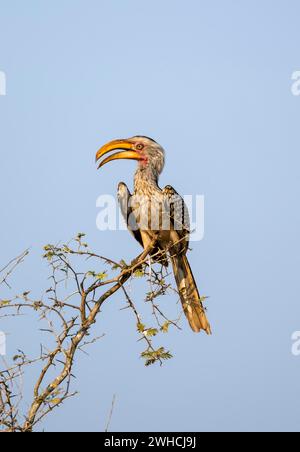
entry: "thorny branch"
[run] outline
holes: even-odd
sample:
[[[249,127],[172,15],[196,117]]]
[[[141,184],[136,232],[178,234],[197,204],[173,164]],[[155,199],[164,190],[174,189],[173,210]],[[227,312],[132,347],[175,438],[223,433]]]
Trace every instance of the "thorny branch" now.
[[[24,262],[24,260],[29,253],[29,250],[26,250],[26,251],[16,258],[10,261],[5,267],[0,270],[0,286],[5,283],[7,287],[11,288],[8,282],[9,277],[11,276],[14,271],[20,264]]]
[[[44,258],[48,261],[51,273],[50,280],[51,285],[40,300],[32,299],[29,291],[9,299],[0,299],[0,318],[14,317],[24,315],[29,309],[38,314],[39,320],[45,322],[47,326],[40,330],[51,335],[52,339],[47,346],[41,345],[39,357],[30,358],[20,349],[10,365],[3,360],[4,367],[0,372],[0,431],[9,432],[32,432],[38,423],[56,408],[62,405],[67,399],[77,394],[71,390],[73,377],[72,370],[77,353],[100,338],[90,339],[91,329],[100,314],[103,304],[121,289],[125,297],[126,305],[123,309],[130,309],[134,315],[140,340],[145,342],[146,348],[141,354],[147,366],[170,359],[172,355],[162,347],[154,348],[153,339],[160,332],[166,333],[171,325],[179,329],[178,320],[170,320],[162,311],[157,302],[157,298],[164,295],[173,288],[165,281],[168,276],[167,269],[163,266],[151,264],[149,256],[155,245],[155,238],[148,248],[128,265],[124,261],[116,262],[92,252],[84,241],[85,235],[81,233],[74,239],[65,245],[46,245]],[[152,314],[158,327],[146,327],[125,285],[128,280],[145,276],[149,282],[151,291],[146,295],[146,302],[150,304]],[[23,380],[28,366],[39,366],[33,390],[33,397],[25,413],[23,401]],[[26,251],[13,260],[0,271],[0,286],[5,285],[10,288],[8,279],[14,271],[24,260],[29,253]],[[99,272],[92,270],[77,270],[84,262],[85,266],[93,262],[93,267],[106,266],[112,272],[118,272],[117,276],[109,276],[107,270]],[[166,256],[160,256],[163,262]]]

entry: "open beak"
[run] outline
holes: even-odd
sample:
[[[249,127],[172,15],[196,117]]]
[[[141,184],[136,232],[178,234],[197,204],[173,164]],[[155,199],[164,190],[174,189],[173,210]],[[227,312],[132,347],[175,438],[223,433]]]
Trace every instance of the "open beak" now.
[[[121,151],[114,154],[106,158],[99,163],[98,170],[107,163],[114,160],[122,159],[141,160],[142,156],[138,152],[134,150],[134,144],[128,140],[115,140],[105,145],[97,152],[96,157],[96,163],[105,155],[112,151],[118,150]]]

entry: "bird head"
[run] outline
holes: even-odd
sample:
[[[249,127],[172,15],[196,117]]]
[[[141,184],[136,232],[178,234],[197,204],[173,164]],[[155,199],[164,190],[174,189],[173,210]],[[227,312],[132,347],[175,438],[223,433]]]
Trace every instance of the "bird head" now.
[[[114,160],[125,159],[136,160],[141,168],[150,168],[159,175],[163,170],[165,159],[165,153],[163,148],[156,142],[150,138],[142,136],[135,136],[134,138],[115,140],[104,145],[96,154],[96,163],[104,156],[110,152],[115,151],[119,151],[102,160],[97,168],[99,169],[107,163]]]

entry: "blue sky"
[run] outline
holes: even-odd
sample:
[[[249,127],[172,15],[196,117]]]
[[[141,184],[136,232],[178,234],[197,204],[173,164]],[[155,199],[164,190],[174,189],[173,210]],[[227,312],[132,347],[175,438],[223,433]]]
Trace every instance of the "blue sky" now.
[[[31,257],[16,276],[15,288],[32,288],[38,295],[47,284],[45,264],[40,261],[41,247],[48,242],[65,241],[79,231],[85,231],[93,248],[114,259],[135,257],[140,249],[126,232],[99,232],[96,228],[96,198],[103,193],[114,194],[120,179],[131,185],[134,162],[113,163],[99,174],[95,171],[94,158],[97,148],[110,139],[142,134],[156,138],[167,150],[167,163],[160,185],[172,184],[182,194],[205,194],[205,239],[194,244],[190,259],[202,293],[209,295],[209,316],[215,333],[211,338],[194,335],[185,325],[182,333],[174,331],[165,339],[165,346],[173,351],[174,359],[161,368],[145,369],[138,355],[142,346],[137,343],[133,318],[121,310],[123,300],[119,294],[105,309],[96,331],[107,335],[76,366],[76,387],[81,395],[50,416],[43,426],[46,430],[90,431],[103,430],[113,394],[118,394],[111,429],[123,431],[299,430],[300,360],[291,354],[291,334],[300,329],[299,226],[299,141],[300,98],[291,94],[292,73],[300,69],[299,2],[295,1],[174,0],[143,2],[139,1],[67,0],[53,2],[0,0],[0,71],[6,72],[8,95],[0,97],[0,127],[2,214],[0,232],[2,265],[27,247],[31,247]],[[13,355],[20,345],[33,353],[36,349],[35,322],[29,318],[0,326],[8,334],[8,352]],[[141,305],[145,288],[140,283],[134,296]]]

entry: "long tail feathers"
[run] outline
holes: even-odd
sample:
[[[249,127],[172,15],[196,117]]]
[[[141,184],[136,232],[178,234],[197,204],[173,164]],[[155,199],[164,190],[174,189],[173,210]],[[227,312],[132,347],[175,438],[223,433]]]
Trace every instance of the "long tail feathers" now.
[[[209,335],[211,334],[211,328],[209,323],[203,306],[201,300],[194,277],[187,258],[185,255],[172,256],[172,261],[175,278],[180,296],[184,312],[193,331],[197,333],[203,330]]]

